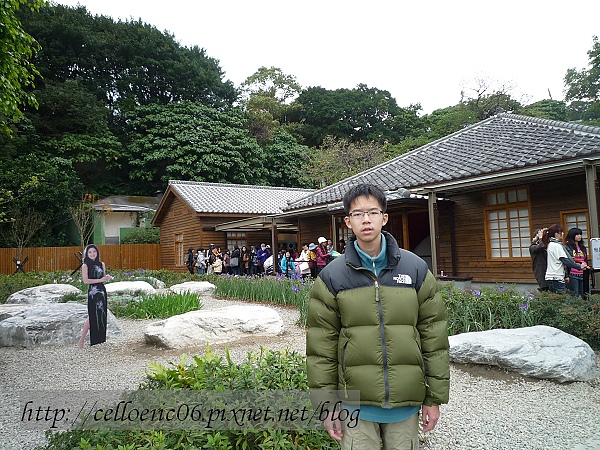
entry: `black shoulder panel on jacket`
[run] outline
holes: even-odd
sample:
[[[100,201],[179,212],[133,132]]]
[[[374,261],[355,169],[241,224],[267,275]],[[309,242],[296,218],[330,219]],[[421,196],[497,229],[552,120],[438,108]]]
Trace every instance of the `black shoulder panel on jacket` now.
[[[395,265],[389,266],[381,271],[378,278],[380,285],[403,287],[412,287],[418,292],[428,272],[428,267],[425,261],[413,253],[402,249],[398,249],[397,258],[393,261]],[[336,296],[341,291],[363,287],[372,286],[375,281],[374,272],[348,264],[345,255],[342,255],[326,266],[319,275],[333,295]]]

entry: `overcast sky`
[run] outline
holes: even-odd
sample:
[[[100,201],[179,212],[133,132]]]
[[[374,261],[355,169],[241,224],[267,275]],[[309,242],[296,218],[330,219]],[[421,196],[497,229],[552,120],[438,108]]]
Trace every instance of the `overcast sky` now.
[[[218,59],[226,77],[237,86],[262,66],[279,68],[285,73],[294,76],[303,87],[320,86],[328,89],[353,88],[360,83],[389,91],[401,107],[420,102],[425,113],[459,103],[461,90],[475,86],[474,79],[481,78],[515,86],[512,96],[526,104],[549,97],[548,90],[555,101],[564,99],[563,79],[568,67],[585,68],[588,63],[587,51],[591,49],[594,35],[600,35],[600,0],[581,0],[575,3],[551,2],[544,0],[505,0],[501,2],[462,0],[430,0],[426,2],[399,0],[373,0],[360,2],[351,0],[305,0],[293,2],[281,0],[58,0],[63,5],[83,5],[93,14],[100,14],[118,19],[139,19],[173,35],[184,46],[196,45],[205,49],[209,56]]]

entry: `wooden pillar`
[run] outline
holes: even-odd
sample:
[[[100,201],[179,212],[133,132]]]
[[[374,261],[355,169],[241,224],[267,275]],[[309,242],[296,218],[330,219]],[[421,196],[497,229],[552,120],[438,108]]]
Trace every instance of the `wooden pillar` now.
[[[438,247],[438,220],[437,201],[437,197],[435,192],[429,192],[428,201],[428,211],[430,235],[431,247],[431,255],[432,266],[431,268],[432,272],[436,277],[438,274],[438,263],[437,259]]]
[[[406,211],[402,211],[401,215],[402,227],[402,234],[403,248],[407,250],[412,251],[410,247],[409,225],[408,221],[409,219],[409,215]]]
[[[273,271],[276,275],[278,268],[278,259],[277,255],[278,251],[278,232],[275,218],[271,218],[271,235],[272,239],[271,246],[271,253],[273,256]]]
[[[590,224],[589,237],[599,237],[600,230],[598,214],[598,200],[597,195],[598,185],[597,174],[595,165],[583,162],[584,164],[586,175],[586,190]]]
[[[592,163],[584,161],[585,172],[586,176],[586,185],[587,201],[589,214],[590,228],[588,236],[590,238],[600,237],[600,230],[598,214],[598,184],[596,166]],[[600,267],[593,267],[594,288],[597,289],[600,284],[600,274],[597,272],[600,268]]]

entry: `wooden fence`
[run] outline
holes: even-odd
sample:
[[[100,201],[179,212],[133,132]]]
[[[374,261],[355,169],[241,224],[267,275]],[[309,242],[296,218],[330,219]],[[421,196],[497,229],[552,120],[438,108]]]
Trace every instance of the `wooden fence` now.
[[[120,245],[98,245],[101,260],[106,264],[107,269],[125,269],[129,270],[144,269],[159,270],[161,267],[160,244],[122,244]],[[23,253],[23,259],[29,258],[23,267],[26,272],[37,271],[51,272],[62,270],[75,270],[80,264],[78,257],[82,251],[82,247],[43,247],[41,248],[24,248]],[[13,274],[17,267],[13,259],[17,258],[17,248],[0,248],[0,274]]]

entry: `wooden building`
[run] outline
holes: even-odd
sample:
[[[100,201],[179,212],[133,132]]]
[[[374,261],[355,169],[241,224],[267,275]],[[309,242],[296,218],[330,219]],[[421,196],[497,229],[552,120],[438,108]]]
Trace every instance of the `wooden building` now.
[[[581,228],[588,243],[590,237],[600,237],[598,210],[598,165],[600,161],[600,128],[502,113],[327,187],[316,191],[190,182],[171,182],[153,222],[161,227],[162,267],[185,269],[182,265],[185,249],[215,243],[223,248],[238,239],[247,246],[269,241],[274,249],[282,243],[316,242],[319,235],[337,241],[350,237],[343,221],[342,198],[351,186],[365,182],[376,184],[387,193],[389,220],[385,229],[393,234],[401,246],[414,252],[427,261],[434,274],[448,278],[467,278],[479,283],[494,282],[535,283],[528,250],[534,230],[557,223],[567,230],[573,227]],[[211,192],[211,197],[195,198],[201,192]]]
[[[161,257],[161,267],[176,271],[187,271],[184,261],[188,248],[208,248],[210,244],[226,249],[233,249],[233,245],[244,246],[258,245],[270,242],[273,248],[278,248],[272,238],[273,232],[279,223],[280,229],[279,238],[291,240],[297,237],[297,225],[287,223],[283,220],[272,218],[291,202],[310,194],[314,190],[186,181],[170,181],[151,224],[160,227]],[[253,219],[261,224],[248,227],[239,226],[230,230],[217,230],[217,225],[234,221],[243,223],[246,219]]]
[[[351,186],[364,182],[376,184],[387,193],[390,219],[386,227],[396,238],[401,246],[415,252],[427,260],[434,274],[460,278],[471,278],[475,282],[498,282],[535,283],[528,249],[535,229],[559,223],[567,230],[573,227],[582,228],[585,238],[599,237],[598,208],[598,165],[600,161],[600,128],[502,113],[306,196],[285,207],[282,216],[298,221],[300,239],[304,241],[319,235],[330,236],[337,240],[348,235],[343,223],[341,200]]]

